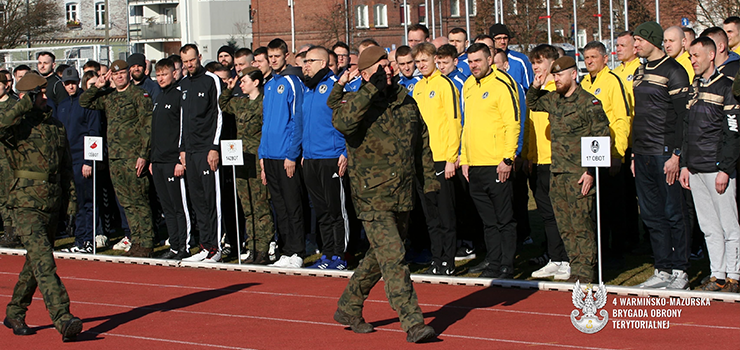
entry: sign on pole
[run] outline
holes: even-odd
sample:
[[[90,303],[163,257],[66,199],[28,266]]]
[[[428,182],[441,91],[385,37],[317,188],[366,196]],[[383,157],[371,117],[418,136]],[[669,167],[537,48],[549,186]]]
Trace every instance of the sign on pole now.
[[[581,146],[582,167],[611,167],[611,143],[609,135],[604,137],[582,137]],[[598,260],[598,272],[599,282],[603,283],[602,272],[602,252],[601,248],[600,197],[599,172],[597,168],[595,180],[596,184],[595,189],[596,193],[597,225],[597,238]]]
[[[96,188],[96,163],[103,160],[103,137],[88,136],[84,136],[84,159],[92,161],[93,167],[92,165],[93,188],[92,194],[93,200],[93,215],[92,219],[93,243],[92,241],[93,249],[93,255],[96,255],[97,243],[96,234],[97,236],[96,225],[97,221]],[[77,205],[75,203],[71,205]]]
[[[689,26],[689,19],[685,17],[684,17],[682,18],[681,19],[681,25],[685,27]]]
[[[231,165],[232,167],[234,194],[234,202],[236,226],[237,248],[237,260],[239,265],[241,265],[241,241],[239,225],[238,206],[237,184],[236,181],[236,166],[240,166],[244,165],[243,149],[241,140],[221,140],[221,150],[222,164],[226,166]]]

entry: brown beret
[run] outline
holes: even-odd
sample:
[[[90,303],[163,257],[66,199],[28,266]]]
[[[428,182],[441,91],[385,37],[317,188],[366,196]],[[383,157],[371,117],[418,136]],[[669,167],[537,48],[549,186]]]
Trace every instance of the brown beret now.
[[[574,59],[572,57],[568,56],[563,56],[554,61],[551,67],[551,73],[558,73],[568,69],[576,67],[576,63]]]
[[[110,70],[114,73],[118,71],[127,69],[129,67],[126,61],[122,60],[117,60],[111,63]]]
[[[4,83],[9,81],[6,74],[2,73],[0,73],[0,82]]]
[[[358,70],[362,71],[368,68],[376,63],[382,59],[387,58],[387,54],[384,48],[376,46],[371,46],[364,50],[360,55],[358,62]]]
[[[254,67],[246,67],[237,73],[238,77],[241,78],[254,71],[260,70],[258,68]]]
[[[16,87],[18,91],[31,91],[36,89],[40,87],[42,88],[47,86],[47,80],[35,73],[30,72],[25,74],[17,84]]]

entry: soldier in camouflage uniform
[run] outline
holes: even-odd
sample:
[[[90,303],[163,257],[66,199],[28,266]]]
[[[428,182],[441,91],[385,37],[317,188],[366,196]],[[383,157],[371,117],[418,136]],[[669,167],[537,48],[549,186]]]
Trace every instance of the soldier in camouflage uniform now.
[[[133,240],[131,249],[123,254],[128,256],[151,257],[153,242],[152,212],[149,203],[149,181],[145,173],[146,165],[150,152],[150,139],[153,104],[147,92],[131,83],[126,62],[119,60],[113,62],[108,73],[98,78],[96,84],[81,95],[79,100],[81,107],[105,111],[107,118],[107,135],[110,175],[117,196],[123,208],[131,230]],[[111,77],[115,85],[115,89],[101,90]]]
[[[33,72],[24,76],[16,86],[24,96],[13,108],[0,115],[0,138],[5,145],[4,152],[14,173],[14,184],[10,191],[7,205],[13,209],[17,233],[27,251],[26,260],[6,310],[5,327],[12,328],[15,335],[27,335],[35,333],[25,324],[25,316],[38,286],[55,328],[63,335],[63,341],[71,341],[82,331],[82,321],[71,314],[69,296],[56,271],[53,253],[53,242],[58,214],[69,202],[68,215],[76,210],[71,158],[65,130],[61,122],[53,118],[51,109],[46,105],[46,80]]]
[[[546,77],[544,74],[538,74],[527,94],[527,106],[533,111],[548,112],[551,129],[551,143],[552,151],[550,195],[558,227],[570,260],[571,270],[571,277],[568,281],[593,282],[596,257],[596,246],[594,224],[590,214],[594,204],[594,168],[587,169],[581,168],[581,136],[610,136],[609,123],[600,101],[580,87],[576,82],[576,62],[567,56],[554,61],[551,69],[556,85],[556,91],[550,92],[541,89]]]
[[[222,92],[219,98],[219,106],[223,112],[234,114],[236,118],[238,136],[242,141],[245,165],[237,169],[237,185],[245,218],[246,247],[250,250],[248,256],[243,262],[248,263],[265,264],[269,262],[268,255],[269,244],[274,232],[267,187],[263,182],[264,172],[260,164],[257,154],[262,132],[262,104],[263,96],[261,92],[263,84],[263,76],[261,71],[254,67],[248,67],[237,73],[237,77],[229,80],[227,89]],[[233,89],[239,81],[244,96],[233,97]]]
[[[4,233],[0,241],[0,247],[16,248],[21,246],[20,240],[14,232],[12,217],[12,213],[6,205],[8,196],[8,192],[12,184],[13,176],[11,170],[4,152],[4,146],[0,143],[0,213],[4,227]],[[16,103],[17,99],[10,95],[12,91],[8,89],[6,84],[9,80],[5,74],[0,74],[0,113],[10,110]]]
[[[371,332],[374,327],[364,322],[362,315],[363,303],[379,279],[384,277],[386,295],[392,308],[398,313],[402,329],[407,332],[407,342],[425,342],[436,335],[433,328],[425,324],[410,278],[410,271],[404,263],[405,251],[403,241],[407,228],[409,213],[413,208],[413,193],[414,175],[422,182],[425,193],[439,191],[440,185],[435,176],[427,129],[416,104],[406,89],[391,81],[392,72],[385,51],[378,47],[370,47],[361,54],[358,65],[363,81],[362,87],[356,92],[343,93],[344,86],[350,79],[350,74],[346,72],[332,90],[327,103],[333,110],[333,126],[345,135],[349,160],[348,167],[354,202],[359,218],[363,223],[370,245],[365,257],[354,272],[339,302],[334,319],[342,324],[349,325],[357,333]]]

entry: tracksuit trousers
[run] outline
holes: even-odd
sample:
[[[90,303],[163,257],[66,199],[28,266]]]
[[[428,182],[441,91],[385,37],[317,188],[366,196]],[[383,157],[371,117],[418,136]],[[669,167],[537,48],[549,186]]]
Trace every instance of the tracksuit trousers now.
[[[207,160],[208,152],[198,152],[192,153],[188,152],[186,155],[186,176],[188,188],[188,195],[193,199],[192,206],[195,213],[200,235],[200,242],[203,249],[208,250],[220,250],[221,235],[223,228],[222,224],[219,169],[212,171]]]
[[[170,249],[177,252],[183,250],[189,250],[190,246],[189,244],[191,228],[190,216],[187,204],[187,197],[184,177],[176,177],[174,174],[176,163],[152,163],[152,176],[154,185],[162,208],[164,212],[165,220],[169,237]]]
[[[338,157],[329,159],[304,159],[303,166],[303,171],[306,188],[314,206],[323,244],[322,254],[328,257],[338,256],[343,259],[349,237],[349,223],[346,208],[347,193],[344,186],[347,179],[339,176]]]
[[[303,208],[302,200],[303,196],[302,187],[302,177],[300,164],[296,162],[295,171],[293,177],[289,178],[284,167],[284,160],[263,159],[265,175],[267,179],[267,184],[272,200],[273,207],[274,207],[279,237],[281,242],[281,254],[290,256],[296,254],[301,258],[305,253],[305,238]]]

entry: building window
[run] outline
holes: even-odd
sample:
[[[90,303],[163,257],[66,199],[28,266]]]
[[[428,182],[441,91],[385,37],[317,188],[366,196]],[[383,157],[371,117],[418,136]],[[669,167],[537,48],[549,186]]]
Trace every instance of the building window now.
[[[356,27],[359,28],[367,28],[369,27],[369,23],[368,5],[360,5],[356,6]]]
[[[374,7],[374,26],[377,27],[388,27],[387,14],[387,5],[383,4],[376,4]]]
[[[106,25],[107,21],[107,17],[106,13],[105,4],[104,2],[100,2],[95,4],[95,23],[96,27],[103,27]]]
[[[460,12],[461,14],[460,7],[460,0],[451,0],[450,3],[450,7],[451,17],[460,17]]]
[[[563,0],[551,0],[554,8],[563,8]]]
[[[4,26],[6,22],[6,14],[5,5],[4,3],[0,3],[0,25]]]
[[[470,16],[476,16],[477,12],[477,1],[475,0],[467,0],[468,7],[468,11]]]
[[[404,6],[400,4],[400,18],[402,26],[405,22],[407,24],[411,24],[410,13],[410,5],[408,8],[404,8]]]
[[[577,41],[577,48],[581,48],[585,46],[587,42],[587,34],[585,29],[580,29],[578,30]]]
[[[418,12],[419,24],[427,25],[426,24],[426,5],[423,3],[418,6]]]
[[[79,22],[79,4],[77,3],[67,3],[66,6],[66,20],[69,22]]]

